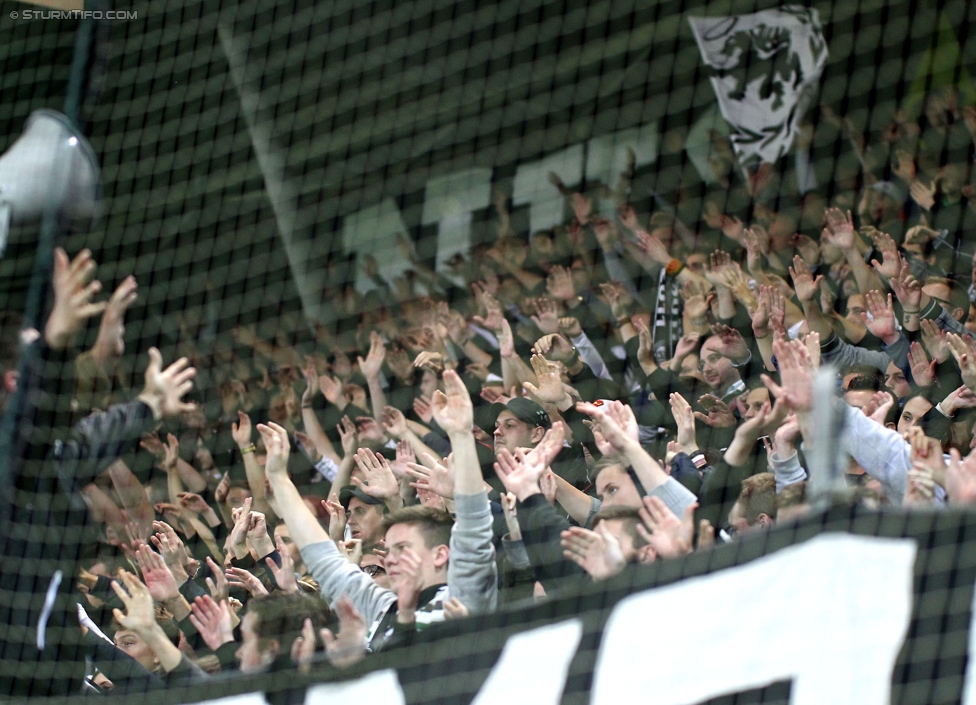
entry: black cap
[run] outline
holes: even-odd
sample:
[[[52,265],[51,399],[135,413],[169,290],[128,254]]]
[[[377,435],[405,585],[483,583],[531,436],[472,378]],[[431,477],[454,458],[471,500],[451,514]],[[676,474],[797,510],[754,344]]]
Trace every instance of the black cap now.
[[[538,403],[523,397],[517,397],[510,400],[507,404],[495,403],[491,405],[494,423],[502,411],[508,410],[520,420],[532,426],[540,426],[546,429],[552,428],[552,422],[548,414]]]
[[[348,506],[352,498],[356,498],[368,505],[377,505],[382,504],[382,501],[367,494],[361,489],[354,485],[349,485],[342,488],[339,493],[339,500],[341,505],[348,510]]]

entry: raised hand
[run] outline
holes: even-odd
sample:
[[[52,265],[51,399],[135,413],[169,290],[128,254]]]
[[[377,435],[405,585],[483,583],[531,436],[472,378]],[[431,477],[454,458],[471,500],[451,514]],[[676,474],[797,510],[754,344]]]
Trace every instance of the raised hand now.
[[[729,406],[723,401],[714,395],[706,394],[699,398],[698,403],[706,409],[707,413],[698,412],[694,412],[694,417],[698,420],[713,428],[729,428],[737,425],[737,420]]]
[[[693,549],[694,521],[694,512],[698,505],[693,503],[686,508],[682,519],[678,518],[659,497],[643,497],[643,505],[638,512],[643,524],[636,527],[638,533],[655,551],[658,557],[667,558],[677,557],[691,553]]]
[[[414,367],[420,369],[428,369],[436,374],[440,374],[444,370],[445,364],[445,360],[444,355],[439,352],[425,350],[418,354],[413,363]]]
[[[134,276],[129,276],[116,288],[109,300],[102,316],[97,338],[92,350],[94,356],[103,362],[111,358],[120,358],[124,352],[124,322],[125,312],[138,299],[137,284]]]
[[[154,347],[149,349],[150,363],[145,370],[145,387],[137,398],[150,407],[156,420],[176,416],[196,409],[196,404],[181,401],[183,397],[193,389],[192,379],[196,376],[196,369],[189,366],[189,361],[184,356],[163,370],[161,353]]]
[[[342,393],[343,387],[341,380],[327,375],[320,375],[318,379],[318,386],[326,400],[333,405],[337,406],[341,412],[347,403]]]
[[[337,636],[327,629],[323,629],[320,634],[330,661],[339,668],[346,668],[363,659],[365,652],[366,639],[368,626],[363,616],[356,610],[348,596],[342,596],[336,602],[336,609],[339,619],[339,632]]]
[[[341,423],[336,426],[337,431],[339,434],[344,457],[350,455],[355,452],[358,446],[358,432],[356,426],[348,416],[343,416]]]
[[[920,387],[928,387],[933,386],[936,380],[936,367],[939,361],[933,360],[930,362],[922,346],[917,342],[912,342],[909,349],[908,358],[912,376],[916,384]]]
[[[717,250],[709,255],[709,264],[705,271],[705,278],[716,287],[726,287],[725,275],[730,269],[732,265],[731,255],[721,250]]]
[[[376,379],[380,373],[386,354],[386,348],[385,343],[377,331],[373,331],[370,335],[370,348],[365,360],[361,357],[357,357],[360,371],[369,380]]]
[[[243,558],[248,552],[246,545],[248,532],[251,525],[251,515],[252,497],[247,497],[239,508],[232,510],[234,525],[230,534],[230,541],[237,559]]]
[[[228,584],[233,587],[237,587],[245,589],[253,597],[258,597],[268,595],[268,591],[257,577],[245,569],[235,567],[227,568],[226,575]]]
[[[696,332],[692,332],[681,337],[676,344],[673,360],[681,361],[698,350],[701,340],[701,334]]]
[[[824,217],[825,228],[822,234],[822,239],[832,245],[843,251],[854,249],[854,236],[855,230],[851,212],[847,211],[846,215],[839,208],[829,208],[825,210]]]
[[[889,345],[897,341],[899,335],[896,329],[894,308],[891,293],[885,297],[880,291],[872,290],[866,294],[866,301],[872,318],[868,319],[868,312],[862,312],[861,317],[864,324],[872,334],[881,339]]]
[[[333,491],[328,500],[324,500],[320,503],[329,517],[329,535],[332,540],[337,543],[343,540],[347,521],[346,513],[345,509],[340,502],[337,494]]]
[[[451,500],[454,493],[454,479],[450,461],[445,464],[439,463],[429,454],[424,453],[427,466],[417,464],[412,462],[407,464],[407,474],[415,480],[409,485],[418,490],[425,490]]]
[[[209,555],[206,559],[207,564],[214,577],[206,577],[206,584],[210,593],[214,600],[221,601],[226,601],[229,594],[229,589],[225,574]]]
[[[924,319],[920,321],[920,328],[922,336],[922,341],[925,347],[934,360],[940,363],[946,362],[951,356],[951,352],[946,341],[946,333],[935,320],[929,319]]]
[[[190,620],[210,649],[215,651],[225,643],[233,642],[233,624],[230,610],[227,600],[216,601],[206,594],[196,598],[191,606]]]
[[[576,293],[575,286],[570,272],[567,268],[556,265],[551,268],[547,283],[547,289],[551,297],[556,300],[567,301],[576,298]]]
[[[270,556],[265,559],[266,566],[273,576],[280,591],[286,593],[293,593],[299,590],[295,574],[295,566],[292,558],[280,536],[276,538],[276,547],[280,556],[281,562],[280,568]]]
[[[506,449],[501,447],[496,453],[495,471],[508,492],[513,493],[520,501],[524,501],[527,497],[541,492],[539,482],[542,476],[546,471],[548,466],[537,457],[533,457],[532,462],[527,462],[525,449],[517,449],[514,456]]]
[[[887,392],[878,391],[874,394],[862,408],[862,412],[867,416],[878,423],[884,425],[888,413],[894,404],[895,400],[893,395]]]
[[[532,355],[530,361],[538,382],[538,387],[528,382],[522,383],[525,392],[535,397],[541,402],[552,403],[557,405],[567,399],[567,394],[561,380],[559,365],[549,362],[544,356],[538,355]]]
[[[397,620],[400,624],[412,624],[415,620],[415,611],[417,607],[420,593],[423,589],[424,579],[424,573],[421,559],[411,547],[404,547],[397,557],[396,567],[399,574],[396,584],[397,604],[398,609]]]
[[[429,424],[433,416],[430,401],[426,396],[421,395],[420,397],[416,397],[413,402],[413,407],[414,411],[417,415],[425,424]]]
[[[950,503],[954,505],[971,505],[976,503],[976,452],[972,452],[964,460],[956,448],[951,448],[950,453],[950,461],[945,473],[946,491]]]
[[[434,420],[449,434],[469,434],[473,425],[473,408],[470,396],[466,388],[457,373],[452,370],[444,372],[443,379],[444,391],[436,390],[430,403]]]
[[[257,429],[263,440],[266,451],[266,457],[265,472],[269,479],[273,477],[286,476],[288,459],[290,452],[290,442],[287,431],[276,423],[270,422],[266,425],[258,424]]]
[[[935,203],[936,182],[924,183],[916,178],[911,183],[909,187],[909,191],[912,198],[923,210],[930,211]]]
[[[533,347],[533,352],[537,354],[545,356],[548,360],[557,360],[563,362],[567,362],[573,355],[574,349],[571,343],[561,334],[549,334],[543,336],[537,340]]]
[[[638,240],[637,245],[643,254],[658,264],[666,264],[670,261],[671,257],[666,247],[660,238],[643,230],[636,230],[635,234]]]
[[[381,416],[381,420],[383,427],[387,434],[397,439],[403,438],[408,432],[405,418],[402,412],[394,407],[388,406],[383,409]]]
[[[619,541],[606,528],[602,521],[594,531],[579,527],[573,527],[561,533],[561,542],[564,557],[580,566],[596,581],[607,579],[621,572],[626,564]]]
[[[721,355],[739,363],[749,357],[749,351],[748,347],[739,331],[725,324],[716,324],[712,326],[712,332],[718,339],[721,344],[715,347],[715,351]]]
[[[578,411],[588,416],[599,425],[601,434],[611,446],[618,451],[622,452],[633,447],[634,443],[639,445],[639,430],[632,408],[616,400],[599,407],[588,403],[578,403],[576,407]]]
[[[557,305],[555,301],[548,297],[539,297],[536,301],[536,309],[537,315],[533,315],[531,319],[543,334],[548,334],[558,333],[559,328],[559,323]]]
[[[799,413],[810,411],[812,407],[812,382],[816,369],[808,348],[800,341],[784,341],[776,340],[773,344],[773,350],[779,365],[782,385],[775,383],[768,375],[762,375],[763,382],[775,398],[783,398],[793,410]]]
[[[797,255],[793,260],[793,266],[789,269],[794,285],[794,290],[799,300],[803,303],[812,301],[818,290],[822,276],[821,274],[814,278],[810,269],[806,262]]]
[[[114,618],[122,627],[143,636],[149,633],[158,627],[155,617],[154,600],[147,586],[133,574],[124,570],[119,570],[119,576],[123,584],[113,580],[110,585],[125,608],[125,614],[117,608],[113,609]]]
[[[696,438],[695,419],[692,408],[685,398],[677,393],[672,393],[669,398],[672,413],[677,425],[676,441],[681,447],[682,451],[689,454],[698,449]]]
[[[319,391],[319,376],[316,368],[314,359],[310,357],[306,361],[306,365],[303,369],[303,373],[306,383],[306,387],[302,396],[302,404],[307,405],[311,403],[315,396]]]
[[[182,584],[181,577],[187,576],[191,572],[195,573],[200,562],[191,557],[173,528],[165,522],[153,521],[153,528],[157,533],[149,538],[157,549],[176,579],[178,583]],[[183,570],[183,576],[178,573]]]
[[[165,447],[162,466],[165,471],[170,472],[176,471],[179,458],[179,443],[177,438],[172,434],[167,434],[167,443]]]
[[[154,600],[158,602],[163,602],[180,597],[178,584],[162,557],[154,552],[148,546],[142,545],[136,552],[136,559],[143,577],[145,585]]]
[[[468,609],[461,601],[454,597],[444,603],[445,619],[459,619],[467,617],[471,614]]]
[[[619,282],[614,281],[599,284],[602,293],[606,297],[611,309],[611,314],[617,319],[627,316],[633,303],[633,298],[627,290],[625,286]]]
[[[911,273],[907,262],[903,262],[899,273],[894,277],[890,279],[889,284],[904,309],[906,314],[919,312],[923,293],[920,284]]]
[[[199,514],[207,513],[211,508],[203,498],[199,494],[187,492],[181,492],[178,496],[181,505],[185,510]]]
[[[54,304],[45,326],[45,340],[52,349],[62,349],[68,347],[77,333],[87,320],[105,311],[107,303],[93,303],[93,298],[101,289],[101,283],[97,280],[93,280],[96,265],[89,250],[83,250],[70,262],[64,249],[56,248],[54,254],[54,269],[52,277],[52,284],[54,291]]]
[[[500,303],[492,296],[486,293],[482,293],[479,297],[479,301],[486,311],[486,317],[474,316],[472,320],[481,326],[497,333],[501,329],[501,325],[504,320],[503,310]]]
[[[498,337],[500,358],[509,359],[515,357],[514,337],[509,322],[502,317],[499,330],[496,332]]]
[[[887,281],[898,276],[902,266],[902,261],[896,245],[893,239],[887,233],[877,232],[872,235],[876,249],[882,254],[882,261],[879,263],[877,259],[873,259],[871,263],[876,272]]]
[[[352,477],[352,483],[361,489],[369,496],[385,501],[399,494],[399,484],[388,462],[381,456],[376,455],[370,448],[362,448],[355,453],[354,458],[357,466],[364,476],[365,481],[356,476]]]
[[[407,471],[409,463],[416,461],[416,457],[413,449],[407,441],[401,441],[397,443],[395,454],[395,460],[390,467],[399,482],[403,482],[408,476]]]
[[[970,389],[976,392],[976,345],[969,336],[965,339],[954,333],[947,333],[946,340],[949,348],[959,367],[963,382]]]

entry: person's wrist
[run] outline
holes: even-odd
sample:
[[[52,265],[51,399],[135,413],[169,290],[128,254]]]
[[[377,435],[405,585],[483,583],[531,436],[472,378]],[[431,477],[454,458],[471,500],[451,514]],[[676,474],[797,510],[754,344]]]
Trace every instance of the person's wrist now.
[[[258,555],[258,561],[272,554],[276,549],[274,543],[266,536],[259,539],[251,539],[252,546]]]
[[[246,445],[239,445],[239,449],[242,456],[250,453],[256,453],[256,447],[254,443],[250,443]]]
[[[163,414],[162,409],[162,398],[147,391],[144,391],[136,398],[151,409],[154,420],[158,421],[162,419]]]
[[[957,406],[950,399],[945,399],[936,406],[937,410],[948,418],[953,418],[957,410]]]
[[[900,338],[900,334],[896,331],[885,335],[882,338],[883,343],[887,346],[894,345]]]
[[[530,497],[541,494],[541,489],[537,483],[533,485],[529,485],[513,488],[517,499],[520,502],[524,502]]]

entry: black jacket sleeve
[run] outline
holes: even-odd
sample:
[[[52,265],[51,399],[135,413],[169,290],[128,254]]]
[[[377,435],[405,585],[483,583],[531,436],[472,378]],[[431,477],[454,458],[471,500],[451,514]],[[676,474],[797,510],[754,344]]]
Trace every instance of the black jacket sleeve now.
[[[541,493],[528,497],[524,503],[520,503],[517,515],[526,548],[537,577],[547,592],[577,585],[586,574],[584,570],[571,561],[563,557],[563,551],[560,541],[560,533],[570,528],[569,520],[559,516]]]

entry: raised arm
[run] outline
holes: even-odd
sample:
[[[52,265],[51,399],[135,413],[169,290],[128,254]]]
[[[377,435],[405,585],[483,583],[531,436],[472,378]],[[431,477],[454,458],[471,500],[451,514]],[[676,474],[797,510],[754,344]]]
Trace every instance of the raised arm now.
[[[436,391],[431,402],[434,418],[449,436],[453,453],[454,479],[454,499],[456,511],[456,523],[452,531],[448,582],[452,597],[456,597],[473,612],[492,610],[497,606],[497,572],[494,547],[492,543],[492,519],[473,434],[473,406],[467,390],[460,378],[453,370],[446,370],[443,377],[444,391]]]
[[[268,502],[264,479],[264,474],[255,457],[255,446],[252,440],[252,423],[250,418],[244,411],[238,411],[238,423],[232,425],[232,436],[240,451],[246,474],[255,510],[274,517],[275,513]]]
[[[287,430],[276,424],[258,425],[257,429],[264,441],[267,452],[266,473],[283,516],[287,517],[291,535],[312,575],[321,587],[321,595],[333,605],[342,595],[348,595],[361,613],[371,622],[383,614],[396,599],[393,593],[380,587],[356,566],[345,559],[311,510],[306,505],[287,473],[287,465],[290,448]]]

